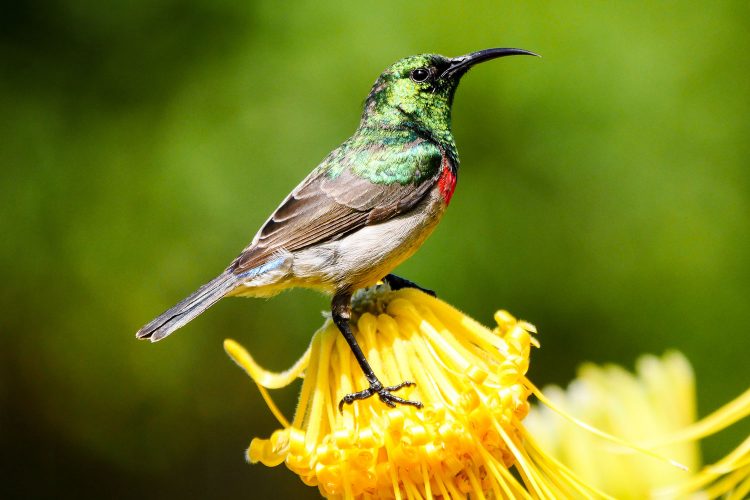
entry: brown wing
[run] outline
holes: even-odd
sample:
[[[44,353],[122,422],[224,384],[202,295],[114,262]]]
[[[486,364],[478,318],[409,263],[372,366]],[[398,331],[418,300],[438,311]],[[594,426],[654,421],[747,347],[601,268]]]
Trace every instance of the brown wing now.
[[[377,183],[354,173],[356,166],[347,167],[335,177],[330,176],[325,163],[308,176],[277,209],[261,229],[251,245],[233,262],[232,270],[237,274],[250,270],[262,264],[274,253],[283,249],[292,252],[315,244],[340,238],[366,225],[378,223],[408,211],[415,206],[436,183],[440,174],[441,154],[437,147],[426,141],[419,141],[411,144],[408,151],[402,151],[390,159],[401,168],[407,168],[406,162],[412,161],[421,169],[413,169],[420,174],[405,182]],[[370,159],[381,163],[388,160],[388,153],[375,152]]]

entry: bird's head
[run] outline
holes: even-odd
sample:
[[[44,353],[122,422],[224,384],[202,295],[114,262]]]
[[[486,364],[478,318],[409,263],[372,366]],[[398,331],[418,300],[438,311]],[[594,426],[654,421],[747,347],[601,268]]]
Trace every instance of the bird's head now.
[[[537,55],[526,50],[510,48],[493,48],[479,51],[453,58],[435,54],[424,54],[406,57],[398,61],[385,70],[376,81],[366,101],[361,126],[388,127],[407,124],[432,132],[449,131],[450,123],[450,110],[454,94],[461,78],[470,68],[479,63],[501,57],[513,55]]]

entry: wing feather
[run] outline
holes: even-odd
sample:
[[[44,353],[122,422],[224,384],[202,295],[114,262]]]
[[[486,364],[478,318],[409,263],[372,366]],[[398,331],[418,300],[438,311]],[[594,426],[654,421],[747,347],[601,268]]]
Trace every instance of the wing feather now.
[[[405,144],[404,148],[396,151],[380,146],[367,146],[353,152],[349,150],[343,160],[333,153],[296,188],[273,213],[252,242],[233,263],[233,272],[241,273],[260,265],[275,253],[283,250],[293,252],[321,242],[337,239],[366,225],[382,222],[413,208],[437,183],[443,156],[439,148],[429,141],[419,140]],[[380,169],[388,175],[388,169],[400,168],[401,180],[388,183],[372,179],[371,173]],[[346,161],[354,157],[357,161]]]

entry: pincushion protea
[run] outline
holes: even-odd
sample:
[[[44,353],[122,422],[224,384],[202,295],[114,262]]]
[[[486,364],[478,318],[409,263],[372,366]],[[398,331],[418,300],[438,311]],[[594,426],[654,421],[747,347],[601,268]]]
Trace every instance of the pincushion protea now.
[[[340,398],[362,384],[362,374],[346,343],[330,320],[314,334],[310,347],[292,368],[280,374],[262,369],[244,348],[230,339],[225,342],[225,350],[253,378],[282,427],[266,439],[254,438],[247,452],[248,461],[273,466],[283,463],[310,486],[317,486],[325,498],[554,498],[607,497],[613,485],[592,479],[561,451],[561,444],[550,441],[548,429],[560,428],[560,417],[535,410],[529,427],[524,420],[530,412],[529,396],[534,393],[574,423],[560,390],[551,390],[556,402],[549,401],[526,377],[531,347],[538,347],[534,327],[501,310],[495,314],[497,328],[490,330],[443,302],[411,288],[393,292],[383,285],[361,292],[355,297],[352,323],[360,345],[376,371],[385,374],[385,381],[414,380],[417,385],[409,390],[409,398],[425,403],[422,411],[409,407],[389,408],[373,397],[338,412]],[[600,454],[603,458],[639,449],[631,458],[652,467],[655,461],[646,455],[668,454],[655,443],[636,446],[581,424],[598,444],[598,449],[582,448],[580,452]],[[292,422],[288,422],[275,405],[266,390],[285,386],[304,376],[298,407]],[[682,480],[658,486],[679,485],[683,494],[691,475],[670,465]],[[689,453],[677,456],[692,466],[698,463]],[[683,427],[693,420],[689,410],[677,427]],[[732,463],[743,465],[748,459],[747,452]],[[644,436],[624,435],[636,441]],[[675,430],[663,428],[664,436]],[[692,386],[682,392],[692,394]],[[618,434],[619,428],[606,429]]]

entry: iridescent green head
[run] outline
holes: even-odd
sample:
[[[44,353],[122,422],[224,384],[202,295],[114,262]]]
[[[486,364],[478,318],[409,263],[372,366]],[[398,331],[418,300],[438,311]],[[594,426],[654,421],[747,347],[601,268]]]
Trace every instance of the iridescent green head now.
[[[462,76],[472,67],[478,63],[501,57],[512,55],[537,55],[521,49],[503,48],[494,48],[471,53],[460,57],[450,58],[435,54],[426,54],[407,57],[398,61],[385,70],[376,81],[366,101],[362,122],[363,127],[397,126],[406,123],[424,130],[438,133],[442,131],[449,132],[450,122],[450,110],[455,91]]]

